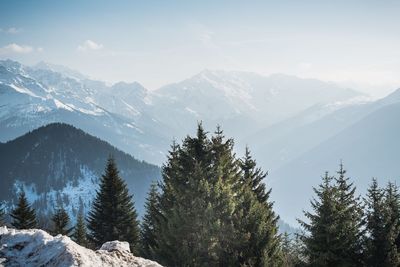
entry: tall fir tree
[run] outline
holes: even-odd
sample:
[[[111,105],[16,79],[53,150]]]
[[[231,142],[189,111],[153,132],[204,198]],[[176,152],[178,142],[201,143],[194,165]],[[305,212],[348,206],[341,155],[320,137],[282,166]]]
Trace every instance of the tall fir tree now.
[[[355,195],[356,188],[352,182],[350,182],[350,178],[346,176],[346,171],[341,162],[339,169],[337,172],[337,178],[335,178],[335,185],[337,193],[337,200],[336,198],[338,216],[337,219],[337,225],[339,230],[337,233],[342,245],[338,252],[342,259],[344,266],[363,266],[363,241],[364,231],[363,208],[361,205],[360,198]]]
[[[385,224],[385,235],[387,256],[385,260],[383,261],[381,266],[400,266],[400,251],[398,245],[398,240],[400,232],[400,197],[397,186],[390,182],[389,182],[386,188],[385,193],[385,204],[386,208],[384,226]]]
[[[233,151],[234,139],[226,139],[219,127],[210,139],[200,123],[195,137],[186,136],[181,146],[174,143],[170,152],[167,163],[163,166],[162,173],[163,178],[159,200],[159,214],[155,220],[157,233],[155,254],[158,261],[167,266],[241,266],[268,266],[266,259],[272,262],[273,249],[269,249],[269,240],[276,240],[275,225],[270,227],[270,223],[276,222],[274,214],[269,212],[268,195],[263,203],[259,201],[257,194],[249,183],[244,182],[241,166]],[[256,243],[250,249],[246,248],[252,241]],[[243,249],[248,249],[251,253],[245,254]],[[270,193],[261,190],[260,193],[267,195]],[[258,231],[254,235],[251,231]]]
[[[384,196],[384,191],[380,188],[379,188],[377,180],[373,179],[371,184],[367,192],[366,201],[365,199],[366,205],[365,215],[366,223],[366,233],[367,233],[365,241],[365,262],[367,266],[374,267],[379,267],[386,261],[388,249],[387,245],[385,223],[386,219],[385,218],[386,210]]]
[[[159,202],[159,194],[157,190],[157,183],[153,182],[148,193],[148,196],[146,200],[145,207],[146,212],[142,219],[140,236],[141,240],[140,255],[145,258],[154,260],[156,259],[155,252],[157,248],[157,233],[158,235],[157,226],[157,221],[159,217],[160,213]]]
[[[241,235],[248,238],[242,243],[241,251],[242,265],[259,266],[281,266],[283,259],[280,243],[281,239],[278,233],[278,227],[277,223],[280,218],[273,212],[273,204],[269,199],[271,190],[267,190],[263,181],[267,175],[257,165],[255,160],[251,156],[250,150],[246,146],[245,156],[240,162],[242,172],[241,189],[241,197],[240,202],[241,215],[238,219]]]
[[[68,214],[65,209],[61,206],[55,210],[55,212],[52,217],[53,225],[52,235],[56,235],[60,234],[63,235],[70,236],[73,230],[73,227],[69,227],[70,221],[69,215]]]
[[[304,255],[306,258],[309,266],[348,266],[343,261],[339,252],[341,251],[342,245],[338,234],[340,230],[337,223],[338,219],[338,213],[336,200],[337,190],[332,184],[334,178],[325,173],[322,183],[316,188],[313,189],[317,197],[311,201],[311,206],[314,212],[304,212],[305,217],[308,219],[308,222],[299,220],[299,222],[305,231],[301,236],[301,240],[304,244]]]
[[[12,211],[10,215],[12,219],[11,225],[17,229],[29,229],[37,227],[35,211],[34,210],[29,204],[24,191],[21,191],[18,198],[18,202],[16,207]]]
[[[135,209],[132,197],[129,193],[127,186],[123,179],[119,176],[119,172],[116,164],[113,158],[109,157],[104,175],[101,177],[100,186],[92,206],[92,210],[89,212],[88,219],[89,238],[95,247],[100,247],[104,242],[116,240],[129,242],[132,253],[137,253],[138,249],[139,233],[139,224],[137,218],[137,213]]]
[[[4,218],[5,214],[4,209],[1,205],[0,207],[0,226],[6,225],[5,224]]]
[[[299,221],[307,233],[301,237],[305,245],[305,254],[308,258],[310,266],[363,266],[363,237],[364,233],[363,226],[363,211],[358,197],[355,196],[355,187],[351,184],[341,163],[337,178],[331,177],[326,173],[322,183],[318,189],[314,189],[317,196],[311,203],[315,213],[305,212],[305,216],[309,219],[309,224],[303,221]]]
[[[87,233],[83,209],[81,208],[78,213],[76,225],[74,229],[73,238],[76,243],[82,246],[86,247],[88,246]]]

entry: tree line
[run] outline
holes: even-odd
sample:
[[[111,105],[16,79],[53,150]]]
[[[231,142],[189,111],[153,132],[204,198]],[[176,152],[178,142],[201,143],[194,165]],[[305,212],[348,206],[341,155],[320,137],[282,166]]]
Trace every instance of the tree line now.
[[[83,210],[79,212],[75,227],[71,227],[68,214],[63,207],[58,207],[52,217],[53,227],[50,231],[53,235],[61,234],[71,236],[77,243],[90,248],[98,248],[105,242],[113,240],[128,241],[133,253],[157,261],[164,266],[400,266],[400,195],[396,184],[390,183],[384,188],[379,187],[377,180],[373,180],[366,196],[362,198],[356,195],[356,188],[347,176],[342,163],[335,177],[325,173],[319,186],[314,189],[315,196],[311,202],[311,210],[304,212],[305,220],[298,220],[303,230],[294,236],[278,233],[278,216],[273,209],[273,203],[270,199],[271,190],[264,183],[267,173],[260,170],[247,147],[243,158],[238,158],[234,152],[234,140],[225,137],[219,126],[211,138],[199,123],[195,137],[187,136],[181,144],[173,143],[166,162],[162,168],[162,180],[151,185],[145,206],[146,211],[140,223],[132,197],[129,193],[126,184],[119,174],[115,160],[110,156],[100,181],[100,185],[90,211],[85,218]],[[37,228],[35,213],[22,190],[15,208],[11,212],[11,225],[18,229]],[[5,212],[0,209],[0,219]]]

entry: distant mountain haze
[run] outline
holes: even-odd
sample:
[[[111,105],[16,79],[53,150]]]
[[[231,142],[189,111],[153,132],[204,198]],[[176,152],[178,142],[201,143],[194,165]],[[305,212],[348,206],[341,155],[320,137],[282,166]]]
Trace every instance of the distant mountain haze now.
[[[67,123],[103,140],[138,159],[161,166],[165,159],[173,139],[181,140],[185,135],[194,133],[197,122],[202,121],[206,129],[214,129],[220,124],[226,137],[234,137],[238,155],[243,154],[245,145],[249,145],[259,165],[270,174],[266,178],[267,185],[271,187],[277,213],[287,222],[295,225],[295,218],[302,216],[301,211],[307,208],[312,194],[312,187],[318,184],[320,177],[326,170],[334,172],[342,158],[361,193],[373,176],[383,179],[395,179],[399,176],[396,133],[398,129],[396,121],[400,99],[400,91],[394,92],[385,98],[373,101],[365,95],[354,90],[314,79],[303,79],[282,74],[266,76],[245,72],[205,70],[185,80],[170,84],[153,91],[147,90],[139,82],[129,83],[121,82],[111,85],[101,81],[93,80],[71,69],[42,62],[32,67],[22,65],[16,61],[4,60],[0,62],[0,141],[4,142],[15,138],[41,126],[55,122]]]

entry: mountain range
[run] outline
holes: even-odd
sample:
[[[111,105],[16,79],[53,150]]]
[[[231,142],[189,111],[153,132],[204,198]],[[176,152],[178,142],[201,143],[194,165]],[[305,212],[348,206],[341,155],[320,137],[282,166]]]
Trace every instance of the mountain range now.
[[[339,87],[331,83],[282,75],[272,75],[267,77],[251,73],[239,72],[212,71],[206,70],[186,80],[165,86],[155,91],[148,90],[138,83],[127,83],[121,82],[110,86],[103,82],[88,79],[83,75],[63,67],[43,63],[30,67],[11,60],[2,60],[0,65],[0,141],[4,142],[36,128],[54,122],[63,122],[74,125],[87,132],[94,135],[139,158],[159,165],[166,159],[165,154],[173,138],[179,139],[192,132],[198,121],[203,121],[206,126],[213,129],[219,124],[230,134],[238,138],[243,137],[261,128],[294,115],[302,110],[319,103],[328,103],[350,99],[361,94],[353,90]]]
[[[245,145],[249,146],[261,167],[270,172],[265,182],[273,188],[272,194],[278,214],[294,225],[296,217],[301,217],[301,211],[308,208],[309,201],[312,197],[312,187],[318,184],[321,175],[326,171],[334,172],[342,159],[360,192],[364,191],[373,176],[395,180],[399,173],[397,160],[398,142],[396,136],[399,129],[395,119],[399,117],[400,90],[374,102],[360,92],[331,83],[312,79],[303,79],[282,74],[266,76],[245,72],[205,70],[185,80],[164,86],[155,90],[148,90],[137,82],[129,83],[121,82],[111,85],[104,82],[91,79],[73,70],[43,62],[33,66],[26,66],[14,61],[4,60],[0,62],[0,142],[6,142],[44,125],[55,122],[67,123],[107,142],[118,149],[140,159],[160,166],[166,159],[166,155],[173,139],[181,140],[185,135],[194,133],[197,122],[202,121],[205,128],[212,131],[217,125],[221,125],[227,137],[235,138],[237,153],[243,154]]]

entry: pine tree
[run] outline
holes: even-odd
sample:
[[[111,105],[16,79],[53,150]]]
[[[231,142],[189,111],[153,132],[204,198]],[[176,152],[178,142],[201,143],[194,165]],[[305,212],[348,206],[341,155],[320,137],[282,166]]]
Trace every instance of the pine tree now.
[[[251,154],[250,149],[246,146],[244,158],[241,161],[241,168],[243,172],[243,180],[247,182],[250,186],[252,190],[256,195],[259,202],[262,203],[268,203],[269,197],[271,190],[266,190],[265,182],[264,184],[263,181],[269,173],[264,173],[261,169],[257,167],[256,161],[252,158]]]
[[[120,176],[114,159],[111,156],[108,160],[104,175],[102,177],[100,183],[100,188],[93,203],[92,209],[89,213],[88,220],[88,225],[90,241],[97,247],[108,241],[118,240],[129,242],[131,250],[135,254],[137,251],[139,236],[139,224],[137,218],[137,214],[133,202],[132,197],[129,193],[126,184]]]
[[[163,179],[160,185],[159,212],[154,221],[157,234],[154,252],[156,260],[167,266],[272,266],[279,264],[280,256],[280,246],[276,223],[277,217],[272,211],[272,204],[269,200],[269,193],[261,182],[265,175],[254,164],[248,168],[252,178],[244,179],[241,164],[233,151],[234,139],[226,139],[219,127],[212,137],[208,137],[200,123],[195,137],[186,136],[181,146],[174,143],[170,152],[167,163],[163,166],[162,173]]]
[[[37,224],[36,222],[36,218],[35,211],[31,208],[23,190],[19,195],[18,202],[16,207],[10,214],[13,220],[11,224],[11,225],[17,229],[28,229],[35,228]]]
[[[362,266],[363,264],[362,259],[364,227],[363,222],[363,210],[360,203],[359,197],[355,196],[356,187],[350,181],[349,183],[350,178],[346,177],[346,171],[341,163],[338,171],[337,172],[338,176],[335,180],[335,186],[337,190],[337,212],[338,210],[337,224],[339,231],[337,233],[342,245],[337,253],[341,256],[344,266]]]
[[[73,238],[76,243],[82,246],[87,247],[88,245],[87,234],[83,209],[80,209],[80,210],[77,217],[77,222],[74,231]]]
[[[155,259],[155,255],[154,251],[156,250],[157,244],[157,221],[160,213],[159,206],[159,195],[157,189],[157,184],[152,182],[145,205],[146,212],[143,218],[141,226],[141,249],[140,253],[142,257],[149,259]]]
[[[308,222],[300,220],[298,221],[307,233],[301,234],[301,240],[304,244],[304,255],[307,259],[309,266],[346,266],[341,258],[340,251],[342,246],[341,241],[338,235],[340,231],[337,224],[338,218],[338,214],[336,198],[337,192],[336,188],[332,185],[332,181],[334,178],[326,173],[321,184],[317,188],[313,188],[317,198],[311,201],[311,206],[314,212],[304,212],[305,217],[310,221]]]
[[[69,236],[73,230],[73,227],[69,228],[68,227],[68,226],[70,222],[69,216],[65,209],[62,207],[58,207],[55,211],[54,215],[52,216],[53,226],[52,234],[54,235],[58,235],[59,234]]]
[[[367,233],[366,238],[366,254],[366,265],[372,267],[378,267],[382,265],[382,263],[386,261],[388,248],[387,250],[385,222],[385,205],[384,194],[383,190],[379,188],[377,180],[373,178],[372,183],[367,192],[366,207],[365,218],[366,216],[366,229]]]
[[[318,199],[314,199],[311,203],[315,213],[305,212],[305,216],[309,219],[310,223],[299,221],[308,234],[302,236],[302,240],[305,245],[305,253],[311,266],[362,266],[363,237],[364,233],[363,228],[363,213],[358,197],[355,196],[355,187],[351,184],[341,163],[338,173],[338,177],[329,177],[327,173],[318,189],[314,189]]]
[[[4,219],[5,214],[4,210],[2,206],[0,206],[0,226],[3,226],[5,224]]]
[[[389,182],[386,188],[385,193],[385,205],[386,209],[384,226],[385,224],[385,235],[384,235],[386,243],[385,247],[387,252],[387,255],[385,259],[381,264],[381,266],[400,266],[400,251],[397,242],[399,237],[400,231],[400,197],[397,186]]]
[[[239,222],[239,227],[242,236],[249,237],[241,245],[242,260],[241,264],[255,266],[277,266],[281,265],[283,260],[280,243],[281,239],[278,233],[278,228],[277,223],[280,218],[274,214],[273,207],[273,203],[269,201],[269,197],[271,190],[267,190],[263,181],[267,174],[263,172],[257,166],[256,161],[250,156],[250,150],[246,147],[245,157],[239,162],[242,170],[242,183],[240,204],[241,214],[237,221]]]

